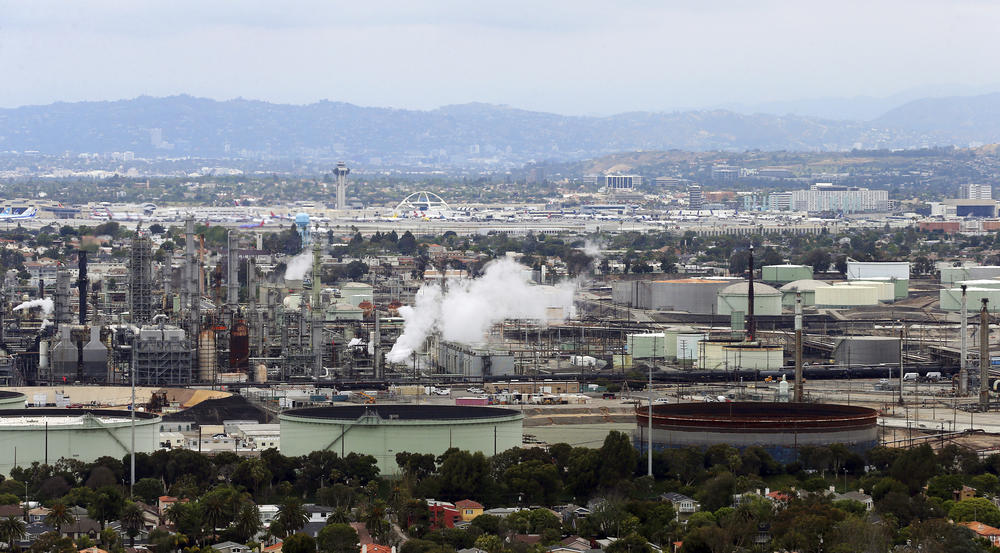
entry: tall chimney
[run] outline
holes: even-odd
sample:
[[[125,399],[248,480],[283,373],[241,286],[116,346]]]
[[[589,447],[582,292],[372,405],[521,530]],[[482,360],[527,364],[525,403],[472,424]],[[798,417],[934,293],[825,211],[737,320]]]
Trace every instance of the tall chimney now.
[[[79,293],[79,324],[85,325],[87,320],[87,296],[89,280],[87,274],[87,251],[80,250],[78,253],[78,278],[77,285]]]
[[[756,328],[754,310],[754,258],[753,254],[754,250],[753,244],[749,245],[749,278],[747,302],[748,302],[746,328],[745,334],[747,343],[755,340]]]

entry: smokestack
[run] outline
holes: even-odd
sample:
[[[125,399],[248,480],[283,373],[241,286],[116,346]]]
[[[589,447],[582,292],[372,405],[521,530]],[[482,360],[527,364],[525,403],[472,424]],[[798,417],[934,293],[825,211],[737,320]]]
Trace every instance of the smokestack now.
[[[804,401],[803,372],[802,339],[802,303],[801,292],[796,291],[796,297],[794,322],[795,338],[795,363],[794,402],[800,402]]]
[[[961,308],[960,315],[961,319],[960,354],[959,396],[966,396],[968,393],[968,376],[966,363],[967,355],[967,325],[968,321],[967,302],[967,286],[963,284],[961,287]]]
[[[85,325],[87,320],[87,296],[89,280],[87,274],[87,251],[80,250],[78,253],[78,278],[77,285],[79,293],[79,325]]]
[[[39,277],[38,284],[38,297],[39,299],[43,299],[45,298],[45,294],[44,281],[41,277]]]
[[[988,372],[991,362],[989,352],[989,337],[988,298],[982,298],[982,305],[980,315],[980,406],[984,411],[988,408],[989,402],[989,376]]]
[[[754,310],[754,259],[753,255],[754,249],[753,243],[749,245],[749,274],[748,295],[747,299],[748,305],[745,338],[746,342],[751,342],[755,340],[756,328]]]
[[[238,307],[239,284],[238,279],[238,259],[236,253],[236,247],[232,229],[227,233],[227,245],[228,249],[227,254],[227,307],[231,316],[234,316]],[[231,327],[232,319],[229,323]]]

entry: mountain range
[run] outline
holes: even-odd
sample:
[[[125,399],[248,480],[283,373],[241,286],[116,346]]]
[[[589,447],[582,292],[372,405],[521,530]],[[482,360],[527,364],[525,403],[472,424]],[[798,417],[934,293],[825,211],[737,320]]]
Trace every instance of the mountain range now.
[[[146,97],[116,101],[63,103],[0,109],[0,152],[38,151],[47,154],[130,151],[141,157],[171,157],[346,160],[362,166],[462,165],[513,166],[532,161],[571,161],[624,151],[672,150],[708,151],[781,150],[811,151],[888,148],[910,148],[1000,142],[1000,93],[975,96],[928,98],[909,101],[868,120],[840,120],[789,114],[745,113],[724,109],[665,112],[632,112],[603,117],[560,115],[478,103],[447,106],[427,111],[371,107],[327,101],[302,106],[241,99],[219,101],[188,96]]]

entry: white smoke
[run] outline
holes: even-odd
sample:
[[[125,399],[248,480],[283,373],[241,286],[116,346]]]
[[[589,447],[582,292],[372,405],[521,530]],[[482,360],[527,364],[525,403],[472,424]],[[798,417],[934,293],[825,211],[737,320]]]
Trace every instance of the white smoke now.
[[[47,319],[44,319],[40,327],[40,330],[43,330],[50,326],[53,326],[54,324],[51,320]]]
[[[303,280],[312,267],[313,257],[309,251],[304,251],[289,260],[284,277],[286,281],[291,280]]]
[[[439,332],[443,340],[470,345],[482,342],[493,325],[506,319],[524,319],[545,322],[556,320],[560,321],[574,314],[573,298],[577,283],[570,282],[554,287],[533,285],[529,280],[527,267],[509,259],[503,258],[486,265],[484,275],[478,279],[450,281],[445,291],[436,283],[425,285],[417,292],[414,306],[403,306],[398,310],[404,321],[404,330],[386,357],[391,362],[402,362],[407,360],[411,353],[419,349],[427,337],[435,332]]]
[[[595,261],[600,259],[603,257],[602,252],[604,245],[602,242],[587,239],[584,244],[582,250],[586,255],[595,259]]]
[[[45,316],[53,313],[54,309],[54,301],[50,298],[43,298],[27,301],[22,303],[13,308],[13,311],[16,311],[28,309],[40,308]]]

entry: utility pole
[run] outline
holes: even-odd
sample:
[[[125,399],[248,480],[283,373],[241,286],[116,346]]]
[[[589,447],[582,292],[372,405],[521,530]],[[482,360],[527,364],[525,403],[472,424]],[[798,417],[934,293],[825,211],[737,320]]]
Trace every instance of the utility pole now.
[[[904,405],[903,392],[904,361],[904,349],[903,345],[905,328],[901,319],[899,321],[900,326],[899,343],[899,388],[898,405]]]
[[[988,371],[990,366],[989,341],[988,298],[982,298],[982,305],[980,313],[980,393],[979,403],[982,410],[987,411],[989,404],[989,378]]]
[[[795,360],[794,387],[793,402],[804,402],[803,369],[803,364],[802,323],[802,303],[801,292],[796,292],[795,314],[794,323],[795,334],[794,338],[795,342]]]
[[[653,364],[655,364],[657,346],[656,335],[654,332],[653,339],[653,356],[652,354],[653,363],[650,364],[648,380],[648,423],[647,446],[647,456],[648,474],[651,478],[653,475],[653,457],[652,453],[653,449],[652,433],[653,429],[653,395],[652,382]]]

